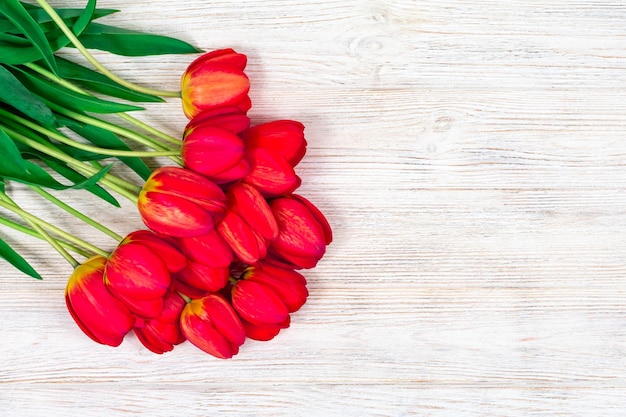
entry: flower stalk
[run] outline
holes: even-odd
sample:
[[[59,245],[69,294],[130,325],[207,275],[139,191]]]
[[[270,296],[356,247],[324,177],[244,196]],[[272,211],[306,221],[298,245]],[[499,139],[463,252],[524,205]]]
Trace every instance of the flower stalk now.
[[[125,87],[138,92],[163,97],[180,97],[181,93],[178,91],[174,92],[143,87],[127,81],[119,77],[110,71],[97,60],[84,46],[55,10],[44,0],[36,0],[40,7],[46,12],[59,28],[64,33],[75,48],[99,71],[110,79]]]

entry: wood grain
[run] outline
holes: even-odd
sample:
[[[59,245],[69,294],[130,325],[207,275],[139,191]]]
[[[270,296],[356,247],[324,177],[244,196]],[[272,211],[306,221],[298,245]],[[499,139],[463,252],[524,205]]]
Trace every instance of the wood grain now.
[[[247,342],[235,360],[219,361],[186,344],[161,357],[147,352],[132,335],[117,349],[96,345],[83,335],[66,312],[62,293],[70,270],[45,244],[3,229],[3,236],[22,250],[47,277],[38,283],[3,266],[0,272],[0,416],[208,416],[538,416],[622,416],[626,407],[626,145],[626,5],[616,1],[362,1],[232,1],[101,0],[98,6],[124,10],[106,19],[112,24],[180,37],[206,49],[233,47],[249,55],[253,122],[292,117],[305,123],[309,150],[298,171],[304,182],[301,191],[324,211],[334,228],[335,240],[318,268],[307,272],[311,296],[304,308],[293,316],[292,326],[269,343]],[[147,84],[174,88],[190,57],[125,58],[97,55],[124,78]],[[71,198],[82,209],[124,234],[142,225],[128,203],[121,210],[103,209],[101,202],[77,192]],[[114,243],[48,208],[18,186],[12,192],[25,207],[107,248]],[[150,107],[137,117],[178,136],[185,121],[175,100]],[[77,5],[81,2],[58,1],[54,5]]]

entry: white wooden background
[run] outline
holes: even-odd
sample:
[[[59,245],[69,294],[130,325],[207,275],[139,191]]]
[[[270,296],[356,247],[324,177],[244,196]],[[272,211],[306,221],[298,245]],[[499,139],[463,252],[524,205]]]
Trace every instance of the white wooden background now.
[[[111,24],[178,36],[205,49],[232,47],[248,55],[254,122],[290,117],[306,123],[309,152],[300,166],[304,193],[328,215],[336,237],[319,267],[306,273],[310,283],[310,301],[293,317],[292,326],[269,343],[247,342],[235,359],[221,362],[186,344],[163,356],[152,355],[132,336],[116,349],[96,345],[79,331],[65,310],[63,292],[70,268],[44,244],[9,231],[10,241],[22,250],[46,276],[40,283],[0,266],[0,416],[287,416],[313,417],[356,416],[623,416],[626,412],[626,4],[622,1],[545,0],[475,1],[346,0],[242,1],[100,0],[99,6],[124,10],[108,20]],[[120,75],[142,83],[173,89],[191,57],[128,59],[98,55]],[[132,206],[113,211],[78,191],[70,197],[78,206],[123,233],[142,226]],[[109,249],[113,244],[16,187],[13,194],[27,208]],[[151,107],[139,117],[177,136],[185,123],[176,100]],[[56,6],[83,5],[83,1],[57,0]]]

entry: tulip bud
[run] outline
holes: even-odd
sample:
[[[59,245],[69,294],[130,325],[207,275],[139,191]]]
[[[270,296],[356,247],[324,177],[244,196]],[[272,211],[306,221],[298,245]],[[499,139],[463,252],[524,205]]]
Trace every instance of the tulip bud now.
[[[170,273],[179,271],[186,266],[186,258],[175,246],[174,241],[166,237],[162,237],[149,231],[135,231],[126,237],[109,257],[105,267],[104,281],[109,290],[129,308],[131,312],[141,317],[148,318],[158,317],[163,307],[162,297],[170,290],[171,278]]]
[[[259,341],[268,341],[272,339],[283,329],[289,327],[290,321],[289,315],[285,321],[285,322],[278,324],[253,324],[246,321],[242,320],[246,336],[251,339]]]
[[[217,227],[219,233],[230,246],[238,259],[251,265],[266,256],[267,250],[267,243],[277,235],[278,227],[267,202],[256,188],[248,184],[238,183],[227,190],[228,208],[224,217]]]
[[[246,151],[246,157],[251,166],[249,174],[244,177],[243,181],[254,186],[266,197],[274,197],[289,194],[296,190],[301,184],[301,179],[297,176],[293,167],[279,154],[274,150],[262,148],[257,148]]]
[[[304,137],[304,125],[300,122],[288,120],[279,120],[262,124],[249,128],[242,133],[246,147],[246,157],[251,165],[251,171],[244,179],[244,181],[257,187],[262,194],[267,197],[273,197],[292,193],[300,186],[301,180],[296,174],[293,168],[305,155],[307,142]]]
[[[284,322],[289,316],[289,312],[285,304],[280,297],[271,287],[255,281],[243,279],[237,282],[232,289],[232,305],[242,319],[253,324],[261,325],[266,324],[279,324]]]
[[[170,236],[183,237],[196,236],[205,234],[212,230],[215,222],[221,218],[225,209],[225,197],[221,189],[215,184],[201,175],[190,170],[176,167],[163,167],[155,170],[147,180],[139,195],[138,208],[144,222],[148,227],[156,232]]]
[[[225,286],[229,276],[229,267],[212,267],[199,262],[189,260],[185,268],[174,275],[176,279],[182,281],[186,284],[197,289],[210,292],[215,292],[220,290]]]
[[[107,291],[103,281],[103,277],[106,259],[99,255],[88,260],[76,268],[69,278],[65,292],[66,305],[72,317],[84,333],[96,342],[111,346],[119,346],[125,336],[132,328],[135,321],[126,306]]]
[[[238,135],[250,127],[250,118],[240,109],[236,107],[219,107],[212,109],[206,110],[200,113],[190,120],[185,129],[185,133],[192,130],[199,126],[209,126],[218,127]]]
[[[182,238],[177,238],[176,241],[184,254],[193,261],[199,262],[212,267],[228,267],[233,260],[233,252],[228,244],[215,229],[206,234],[198,236]]]
[[[235,106],[246,112],[251,105],[248,95],[250,85],[249,80],[244,71],[248,59],[245,55],[237,53],[231,49],[223,49],[204,54],[191,63],[183,75],[181,81],[181,87],[183,110],[186,116],[190,119],[202,111],[225,106]]]
[[[211,294],[199,299],[193,300],[186,305],[182,312],[180,321],[183,334],[190,342],[202,350],[218,358],[227,359],[238,353],[239,347],[245,342],[245,333],[242,323],[230,304],[221,295]]]
[[[180,328],[180,316],[185,305],[185,301],[176,293],[172,291],[164,300],[163,308],[160,314],[157,318],[149,320],[138,320],[135,325],[134,331],[141,343],[147,348],[154,353],[161,354],[172,350],[175,345],[182,343],[185,339]]]
[[[296,271],[275,266],[264,263],[258,266],[249,267],[243,272],[242,277],[244,280],[257,282],[269,288],[278,295],[287,308],[288,312],[292,313],[300,309],[305,302],[308,296],[308,291],[306,287],[306,281],[305,277]]]
[[[304,125],[300,122],[289,120],[278,120],[251,127],[243,132],[243,137],[247,147],[254,148],[261,148],[271,150],[275,152],[279,155],[293,167],[295,167],[305,155],[307,143],[304,137]]]
[[[232,170],[240,164],[244,156],[244,144],[241,138],[235,134],[223,128],[209,125],[196,125],[185,132],[181,150],[181,154],[185,167],[203,175],[209,179],[217,182],[224,177],[224,174]],[[230,177],[226,180],[231,181]],[[247,167],[247,161],[245,163]]]
[[[278,225],[279,232],[268,249],[268,256],[271,260],[285,266],[297,269],[314,267],[324,254],[327,246],[332,240],[332,232],[329,224],[319,209],[303,197],[295,195],[275,199],[270,202],[270,207]]]

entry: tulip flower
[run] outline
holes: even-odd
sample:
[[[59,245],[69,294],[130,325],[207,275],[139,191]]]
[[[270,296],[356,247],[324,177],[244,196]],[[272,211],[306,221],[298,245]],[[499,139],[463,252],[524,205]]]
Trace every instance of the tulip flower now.
[[[230,182],[241,178],[249,172],[249,164],[244,158],[244,142],[239,136],[226,129],[208,124],[197,124],[186,130],[181,149],[181,154],[185,167],[199,173],[218,184]]]
[[[223,49],[204,54],[191,63],[183,75],[181,81],[181,87],[183,110],[186,116],[191,119],[203,111],[226,106],[235,106],[246,112],[251,106],[248,94],[250,86],[250,82],[244,71],[247,61],[247,57],[230,49]]]
[[[305,155],[307,143],[304,136],[304,125],[300,122],[289,120],[278,120],[254,126],[244,131],[243,136],[246,146],[254,149],[259,148],[270,150],[279,155],[293,167],[297,165]]]
[[[228,266],[224,267],[212,267],[199,262],[189,260],[185,268],[174,275],[176,279],[181,281],[190,286],[203,291],[214,292],[221,290],[225,286],[229,276],[229,270]]]
[[[212,230],[216,221],[220,219],[225,209],[225,195],[218,186],[203,176],[188,169],[168,166],[156,169],[147,180],[139,195],[138,208],[144,223],[152,230],[169,236],[184,237],[196,236],[205,234]]]
[[[242,133],[246,146],[246,156],[252,168],[243,181],[253,185],[266,197],[274,197],[292,193],[300,186],[301,180],[296,174],[293,168],[298,164],[305,154],[307,144],[303,134],[304,126],[299,122],[287,120],[279,120],[251,127]]]
[[[162,299],[170,289],[171,279],[171,273],[177,272],[186,266],[186,258],[174,245],[173,241],[166,237],[161,237],[149,231],[137,231],[128,235],[111,254],[105,266],[104,281],[109,290],[117,297],[135,314],[141,317],[153,318],[159,315],[163,306]]]
[[[278,234],[271,244],[268,249],[268,258],[281,265],[297,269],[306,268],[313,268],[325,253],[326,247],[332,240],[332,232],[328,222],[319,209],[303,197],[296,194],[275,199],[270,202],[270,208],[276,220],[279,230]]]
[[[72,317],[84,333],[96,342],[114,347],[120,345],[124,337],[133,327],[135,320],[126,306],[109,292],[103,283],[103,277],[106,260],[103,256],[95,256],[77,267],[69,278],[65,292],[66,305]]]
[[[203,111],[190,120],[185,129],[184,135],[200,126],[212,126],[224,129],[235,134],[240,134],[250,127],[250,120],[244,111],[237,107],[219,107]]]
[[[233,261],[233,252],[228,244],[215,229],[206,234],[198,236],[181,238],[176,239],[178,246],[185,256],[191,260],[197,262],[216,268],[221,267],[228,267]]]
[[[199,299],[193,300],[186,305],[181,315],[180,322],[183,335],[193,344],[202,350],[218,358],[227,359],[238,353],[240,346],[245,342],[245,333],[242,323],[232,307],[225,298],[217,294],[211,294]]]
[[[289,327],[290,321],[289,315],[285,321],[285,322],[277,324],[253,324],[246,321],[242,319],[242,323],[244,327],[245,333],[248,338],[259,341],[268,341],[274,338],[281,330]]]
[[[186,303],[181,296],[172,291],[164,300],[163,310],[157,318],[149,320],[137,320],[134,327],[134,332],[141,343],[147,348],[154,353],[161,354],[172,350],[175,345],[182,343],[185,339],[180,328],[180,317],[183,309]]]
[[[228,207],[224,217],[217,226],[218,231],[225,241],[229,244],[237,258],[246,264],[253,264],[266,256],[268,242],[275,238],[278,232],[278,227],[267,202],[256,188],[248,184],[238,183],[227,190]]]
[[[308,293],[306,286],[306,279],[298,272],[270,265],[264,264],[259,266],[249,267],[243,272],[242,279],[236,282],[231,290],[232,305],[244,321],[253,325],[262,326],[256,330],[260,332],[264,325],[283,325],[288,318],[290,313],[297,311],[305,303]],[[270,334],[275,330],[271,326],[265,329]]]

